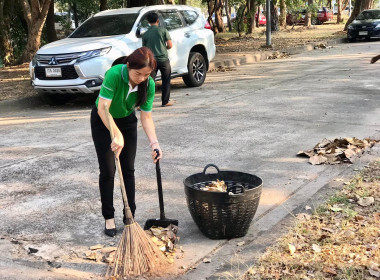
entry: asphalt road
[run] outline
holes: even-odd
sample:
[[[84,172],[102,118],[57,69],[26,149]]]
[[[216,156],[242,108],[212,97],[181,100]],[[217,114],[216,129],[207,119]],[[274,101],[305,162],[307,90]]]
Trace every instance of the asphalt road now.
[[[380,41],[338,45],[330,49],[316,50],[286,58],[239,66],[232,71],[208,73],[207,81],[201,88],[186,88],[178,79],[173,82],[172,98],[177,101],[174,107],[160,108],[160,96],[156,97],[153,112],[158,135],[164,154],[161,166],[167,217],[180,220],[180,243],[184,251],[184,258],[176,260],[172,268],[175,279],[214,279],[227,271],[244,272],[239,263],[247,267],[262,249],[252,246],[258,238],[273,233],[284,218],[305,203],[335,178],[356,170],[371,158],[379,155],[379,148],[375,146],[370,154],[359,159],[354,165],[314,166],[307,163],[307,159],[295,157],[298,151],[311,149],[324,138],[332,139],[342,137],[379,137],[380,121],[380,64],[369,64],[370,58],[378,54]],[[104,236],[97,182],[97,161],[90,133],[89,118],[92,99],[57,107],[43,106],[0,113],[0,251],[0,279],[96,279],[105,273],[106,267],[103,263],[85,260],[81,257],[89,246],[100,244],[111,246],[117,244],[122,230],[122,205],[117,183],[115,190],[116,218],[119,234],[113,239]],[[213,163],[223,170],[235,170],[257,175],[263,179],[264,185],[259,207],[246,237],[228,241],[207,239],[199,231],[188,211],[182,181],[188,176],[202,171],[207,163]],[[159,217],[154,165],[151,162],[148,143],[140,125],[139,132],[138,154],[136,159],[137,205],[136,219],[142,225],[146,219]],[[199,268],[184,273],[182,266]],[[211,263],[202,263],[204,257],[211,258]],[[30,248],[38,249],[37,253],[30,253]],[[245,245],[237,246],[240,241],[245,241]]]

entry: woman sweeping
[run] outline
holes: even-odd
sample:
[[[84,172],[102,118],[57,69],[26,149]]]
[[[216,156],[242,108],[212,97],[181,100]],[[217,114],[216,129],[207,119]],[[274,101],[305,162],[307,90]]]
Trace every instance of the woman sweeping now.
[[[156,67],[156,62],[153,54],[146,46],[136,50],[130,55],[124,59],[123,63],[111,67],[106,73],[96,104],[91,113],[91,129],[98,160],[100,173],[99,178],[99,185],[102,207],[102,214],[105,220],[104,234],[112,237],[116,235],[116,227],[114,217],[113,195],[114,187],[115,163],[114,156],[118,157],[121,165],[128,200],[133,216],[136,210],[135,197],[135,184],[134,167],[137,144],[137,120],[134,109],[139,106],[141,111],[140,117],[143,128],[146,133],[154,162],[161,159],[162,153],[157,138],[151,112],[155,93],[155,85],[153,79],[149,76]],[[111,143],[109,129],[105,114],[104,103],[108,104],[110,113],[114,120],[112,125],[115,136]],[[158,159],[156,153],[154,149],[159,149]]]

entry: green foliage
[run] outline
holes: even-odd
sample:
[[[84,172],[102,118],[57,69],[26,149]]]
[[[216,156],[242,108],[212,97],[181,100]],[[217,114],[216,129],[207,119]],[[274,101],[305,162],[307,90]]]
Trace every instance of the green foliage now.
[[[17,14],[13,16],[10,24],[10,28],[9,32],[11,40],[11,44],[13,49],[13,56],[16,61],[22,54],[26,45],[28,36],[27,27],[26,23],[22,17],[21,14]]]

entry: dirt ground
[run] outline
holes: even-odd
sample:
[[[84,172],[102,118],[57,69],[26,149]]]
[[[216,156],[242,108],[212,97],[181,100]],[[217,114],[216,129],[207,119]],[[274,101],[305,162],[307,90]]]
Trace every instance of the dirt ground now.
[[[289,27],[278,32],[272,34],[272,47],[274,51],[280,51],[294,47],[312,43],[323,43],[330,39],[339,38],[344,38],[347,34],[343,32],[344,24],[338,24],[328,23],[321,25],[308,28],[300,26]],[[31,86],[28,66],[28,62],[22,65],[0,68],[0,101],[11,100],[23,97],[29,97],[37,95]],[[264,46],[266,42],[265,31],[265,27],[260,27],[255,29],[254,33],[249,35],[244,35],[240,38],[237,33],[220,33],[215,36],[215,42],[217,49],[217,54],[252,52],[257,52],[267,50]]]

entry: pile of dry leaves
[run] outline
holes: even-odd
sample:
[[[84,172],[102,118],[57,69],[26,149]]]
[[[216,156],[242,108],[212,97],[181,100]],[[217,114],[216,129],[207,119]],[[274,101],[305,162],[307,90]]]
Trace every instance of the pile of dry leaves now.
[[[327,164],[352,163],[355,158],[369,149],[379,141],[367,138],[363,140],[358,139],[354,137],[354,138],[338,138],[332,141],[327,139],[323,140],[319,143],[311,150],[298,152],[296,156],[301,156],[310,158],[308,162],[314,165]]]
[[[175,257],[179,258],[183,258],[184,254],[182,247],[176,248],[176,245],[180,238],[181,237],[177,236],[178,227],[174,225],[171,225],[166,228],[158,227],[153,227],[145,231],[147,234],[157,246],[167,257],[172,264]],[[98,262],[102,262],[109,263],[113,261],[114,255],[117,247],[105,247],[100,244],[89,247],[89,250],[84,253],[84,258],[90,260]],[[176,256],[177,252],[179,254]]]
[[[224,181],[221,181],[217,179],[217,181],[213,181],[209,184],[204,187],[200,188],[200,190],[214,192],[227,192],[227,186]]]
[[[273,52],[272,55],[268,56],[268,59],[272,59],[287,58],[289,57],[289,53],[285,52],[281,52],[277,51],[275,52]]]

